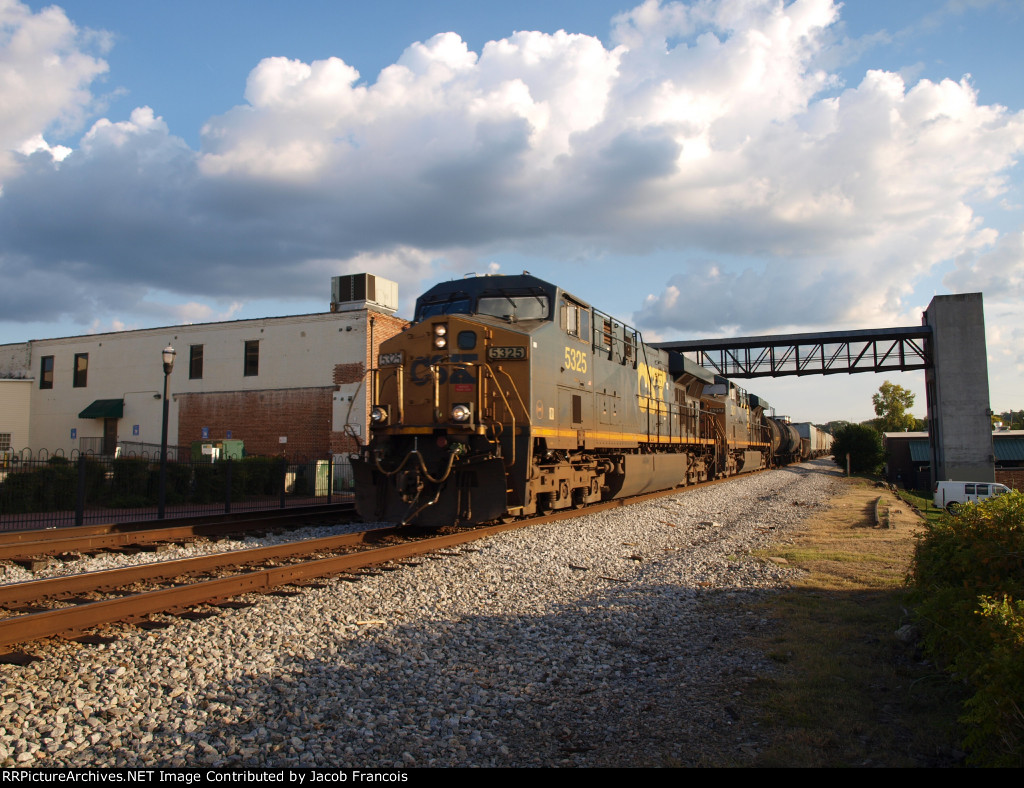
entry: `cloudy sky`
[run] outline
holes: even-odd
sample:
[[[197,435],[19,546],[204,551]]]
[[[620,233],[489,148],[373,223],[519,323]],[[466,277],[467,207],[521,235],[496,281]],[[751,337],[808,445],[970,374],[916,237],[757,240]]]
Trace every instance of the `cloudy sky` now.
[[[379,0],[371,5],[335,2],[71,0],[61,3],[0,1],[0,342],[158,325],[325,311],[332,274],[369,271],[398,281],[405,316],[418,292],[439,280],[474,272],[530,270],[640,327],[648,341],[917,324],[932,295],[981,291],[985,297],[993,408],[1024,408],[1024,179],[1017,163],[1024,152],[1024,5],[1017,0],[815,0],[618,1],[481,3],[477,0]],[[869,418],[879,375],[752,381],[749,387],[799,419]],[[923,375],[892,376],[919,393],[917,415],[924,413]]]

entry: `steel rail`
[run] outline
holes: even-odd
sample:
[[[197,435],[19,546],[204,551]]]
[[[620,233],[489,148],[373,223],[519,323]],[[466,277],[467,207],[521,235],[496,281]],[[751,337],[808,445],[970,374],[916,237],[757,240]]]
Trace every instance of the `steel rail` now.
[[[108,526],[103,526],[101,531],[95,531],[96,526],[28,532],[37,538],[26,540],[12,540],[6,543],[0,542],[0,560],[14,560],[66,552],[97,550],[105,548],[157,543],[201,536],[212,536],[234,533],[255,528],[264,528],[277,522],[312,516],[340,515],[354,512],[354,503],[332,505],[332,508],[314,512],[289,511],[285,514],[277,511],[273,517],[245,518],[240,519],[232,515],[230,519],[152,528],[128,530],[113,530]]]
[[[173,560],[150,562],[129,566],[0,585],[0,607],[10,609],[16,606],[98,591],[107,591],[141,582],[157,582],[235,566],[240,567],[275,559],[322,552],[369,544],[398,534],[399,528],[383,529],[286,542],[281,544],[224,552]]]
[[[237,521],[241,523],[280,519],[296,515],[309,515],[328,514],[334,511],[349,509],[354,505],[350,499],[332,503],[269,509],[239,510],[227,514],[221,513],[172,518],[162,521],[152,519],[120,522],[110,522],[79,526],[65,526],[8,531],[0,531],[0,545],[4,545],[29,541],[59,540],[64,535],[85,535],[148,530],[155,524],[198,525]]]

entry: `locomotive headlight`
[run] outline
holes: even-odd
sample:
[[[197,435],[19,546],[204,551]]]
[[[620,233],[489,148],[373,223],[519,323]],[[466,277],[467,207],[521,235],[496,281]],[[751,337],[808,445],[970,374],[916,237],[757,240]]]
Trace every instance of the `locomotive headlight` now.
[[[381,406],[374,406],[371,410],[370,414],[371,426],[375,427],[384,426],[388,420],[388,412],[386,408]]]
[[[453,423],[465,423],[469,422],[472,416],[472,410],[468,404],[457,404],[453,406],[451,414]]]
[[[443,348],[447,346],[447,328],[446,324],[436,324],[433,329],[434,333],[434,346],[439,349]]]
[[[436,336],[434,340],[434,346],[439,349],[446,347],[447,343],[447,339],[442,336]]]

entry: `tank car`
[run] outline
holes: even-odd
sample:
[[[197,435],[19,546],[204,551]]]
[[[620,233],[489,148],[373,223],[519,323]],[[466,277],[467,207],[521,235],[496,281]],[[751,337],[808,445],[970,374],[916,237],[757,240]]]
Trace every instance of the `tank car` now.
[[[435,285],[417,300],[413,323],[402,333],[382,343],[375,368],[370,371],[371,439],[353,459],[357,509],[363,518],[435,527],[460,523],[478,523],[573,507],[762,468],[773,462],[772,436],[761,403],[724,379],[717,379],[684,356],[644,345],[640,333],[559,287],[525,273],[473,277]]]
[[[800,461],[806,459],[804,443],[801,434],[796,426],[792,424],[788,416],[770,416],[766,414],[765,419],[769,434],[772,448],[773,464],[782,465]]]

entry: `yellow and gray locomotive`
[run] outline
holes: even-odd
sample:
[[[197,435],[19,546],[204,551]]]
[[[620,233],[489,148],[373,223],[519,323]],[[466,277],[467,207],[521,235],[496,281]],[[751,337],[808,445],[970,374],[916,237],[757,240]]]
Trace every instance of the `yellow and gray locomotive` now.
[[[371,439],[354,461],[357,509],[364,519],[437,526],[490,521],[578,506],[767,467],[773,447],[764,404],[726,380],[714,377],[685,357],[644,345],[638,332],[556,286],[525,273],[473,277],[437,285],[418,298],[413,323],[399,335],[381,343],[377,366],[370,371]]]

